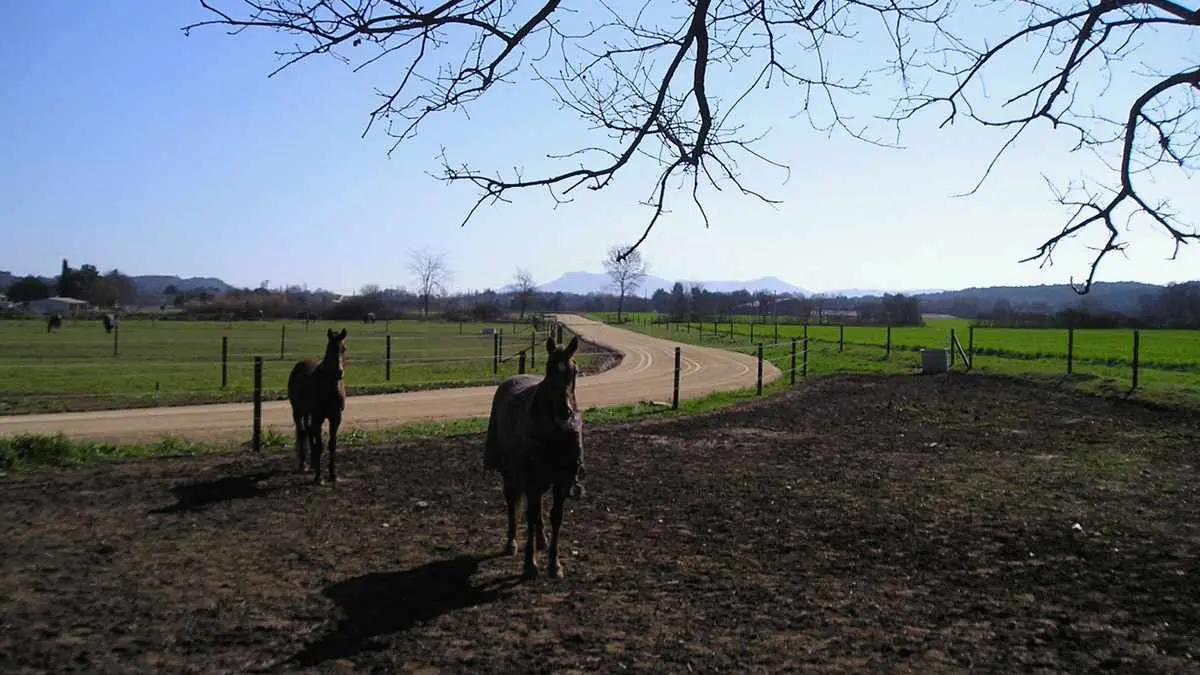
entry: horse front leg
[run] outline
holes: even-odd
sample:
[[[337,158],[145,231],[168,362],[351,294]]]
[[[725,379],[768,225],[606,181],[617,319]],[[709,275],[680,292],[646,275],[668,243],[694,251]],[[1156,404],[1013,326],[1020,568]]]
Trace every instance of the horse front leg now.
[[[311,452],[311,459],[310,463],[314,474],[314,484],[322,484],[321,469],[321,457],[323,449],[321,433],[321,428],[324,422],[323,418],[317,415],[310,416],[308,428],[309,430],[309,441]]]
[[[329,481],[335,484],[337,480],[336,471],[336,457],[337,435],[341,420],[340,414],[334,414],[329,419],[329,441],[328,445],[329,459]]]
[[[553,489],[553,502],[550,515],[551,523],[551,531],[548,554],[548,573],[550,578],[557,579],[564,577],[565,571],[559,557],[559,535],[563,517],[565,501],[573,486],[572,484],[563,485],[556,482]]]
[[[527,490],[525,495],[526,507],[526,539],[523,578],[527,580],[534,580],[538,575],[538,569],[535,559],[535,545],[536,523],[541,511],[541,492],[536,490]]]
[[[295,454],[297,462],[297,473],[303,473],[306,469],[307,458],[306,453],[306,444],[308,436],[308,432],[305,426],[305,415],[293,411],[293,418],[295,430]]]
[[[535,546],[537,551],[541,552],[546,550],[548,545],[545,532],[543,511],[540,505],[536,515],[535,528]]]

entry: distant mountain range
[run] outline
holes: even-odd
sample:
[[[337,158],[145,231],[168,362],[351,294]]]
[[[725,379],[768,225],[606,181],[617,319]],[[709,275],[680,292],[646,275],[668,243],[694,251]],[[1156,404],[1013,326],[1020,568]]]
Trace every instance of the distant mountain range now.
[[[583,295],[591,293],[605,293],[612,292],[611,280],[607,274],[577,271],[566,273],[556,279],[538,287],[540,291],[551,293],[555,292],[572,293]],[[744,281],[709,280],[705,281],[680,280],[685,289],[698,283],[708,290],[718,292],[730,292],[743,289],[752,292],[763,290],[776,293],[796,293],[808,295],[809,291],[772,276]],[[635,294],[646,298],[653,295],[659,288],[669,292],[676,282],[657,276],[647,275]],[[509,290],[509,286],[501,290]]]
[[[752,293],[762,290],[779,294],[792,294],[853,297],[878,296],[896,291],[851,288],[816,292],[802,288],[772,275],[744,281],[718,280],[679,280],[686,290],[696,283],[713,292],[731,292],[743,289]],[[560,292],[581,294],[613,292],[608,274],[577,271],[567,273],[552,281],[537,287],[544,292]],[[675,281],[648,274],[635,295],[649,297],[659,289],[670,291]],[[919,289],[903,292],[910,295],[941,292],[943,289]],[[500,290],[511,290],[510,286]]]

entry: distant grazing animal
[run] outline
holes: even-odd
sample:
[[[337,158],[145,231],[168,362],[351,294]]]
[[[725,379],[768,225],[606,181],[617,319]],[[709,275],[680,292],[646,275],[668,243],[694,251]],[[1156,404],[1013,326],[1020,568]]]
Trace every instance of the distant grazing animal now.
[[[363,322],[366,324],[372,324],[376,323],[376,316],[374,312],[369,312],[364,315]]]
[[[543,493],[552,489],[551,534],[548,549],[548,573],[551,578],[561,578],[565,572],[559,558],[558,540],[566,497],[582,495],[581,481],[584,475],[582,437],[583,428],[582,417],[575,398],[575,383],[578,370],[573,358],[578,346],[578,338],[573,338],[565,348],[559,349],[551,336],[545,343],[548,354],[545,376],[517,375],[502,381],[494,395],[485,443],[484,468],[501,472],[508,517],[506,553],[513,556],[517,551],[516,517],[519,504],[524,497],[526,530],[524,578],[533,579],[539,574],[534,551],[547,548],[541,503]]]
[[[336,440],[346,401],[344,379],[347,331],[344,329],[337,333],[328,328],[326,349],[323,360],[305,359],[296,363],[289,376],[288,393],[296,434],[296,455],[299,473],[305,471],[305,447],[311,448],[311,467],[314,473],[314,483],[321,484],[322,426],[325,420],[329,420],[329,482],[336,482]]]
[[[47,326],[47,331],[48,333],[56,329],[61,329],[63,321],[63,318],[61,314],[54,314],[48,317]]]
[[[264,311],[261,309],[259,309],[256,315],[258,320],[263,320],[264,318]]]
[[[102,316],[102,322],[106,333],[111,334],[118,321],[112,314],[107,313]]]

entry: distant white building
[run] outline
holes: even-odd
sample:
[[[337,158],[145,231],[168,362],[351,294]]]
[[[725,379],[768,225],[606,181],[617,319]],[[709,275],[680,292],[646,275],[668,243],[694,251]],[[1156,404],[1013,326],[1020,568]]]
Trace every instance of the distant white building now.
[[[39,314],[50,314],[75,315],[88,311],[89,305],[88,301],[66,297],[51,297],[44,299],[31,301],[26,304],[28,311]]]

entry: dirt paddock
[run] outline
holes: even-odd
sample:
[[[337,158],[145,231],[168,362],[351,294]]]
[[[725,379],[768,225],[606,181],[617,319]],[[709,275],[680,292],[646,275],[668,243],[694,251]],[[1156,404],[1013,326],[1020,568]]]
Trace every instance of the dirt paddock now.
[[[333,488],[309,486],[284,457],[225,456],[128,462],[0,480],[0,671],[5,673],[540,672],[1137,673],[1200,673],[1200,486],[1197,482],[1200,415],[1085,397],[1011,379],[859,377],[820,381],[738,410],[683,420],[643,422],[588,431],[588,495],[571,503],[564,527],[566,579],[519,582],[520,557],[499,557],[505,524],[498,478],[481,472],[481,438],[471,437],[345,451],[338,464],[345,481]]]

